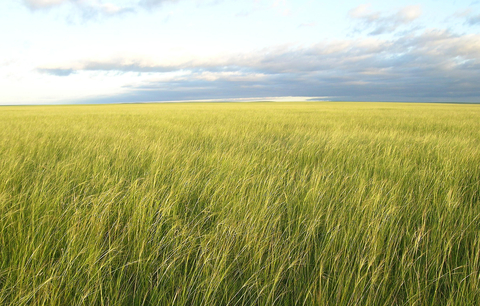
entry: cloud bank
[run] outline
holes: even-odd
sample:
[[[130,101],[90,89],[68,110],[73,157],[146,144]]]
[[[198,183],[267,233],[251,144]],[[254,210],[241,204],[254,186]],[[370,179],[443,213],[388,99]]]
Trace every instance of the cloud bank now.
[[[228,56],[199,59],[193,58],[176,63],[155,61],[143,58],[119,58],[107,60],[88,59],[58,66],[45,66],[37,68],[37,72],[58,76],[67,76],[71,74],[92,72],[121,74],[130,73],[147,74],[153,76],[150,81],[130,86],[128,94],[122,97],[113,97],[112,100],[157,101],[161,100],[217,98],[233,98],[251,96],[271,96],[273,92],[278,96],[329,96],[337,100],[439,101],[461,100],[466,101],[479,101],[480,91],[478,84],[480,77],[480,35],[457,35],[448,31],[431,29],[417,35],[410,35],[390,40],[384,39],[368,38],[321,43],[307,47],[271,48],[245,54],[232,54]],[[154,76],[160,76],[168,73],[177,73],[177,76],[166,80],[156,80]]]

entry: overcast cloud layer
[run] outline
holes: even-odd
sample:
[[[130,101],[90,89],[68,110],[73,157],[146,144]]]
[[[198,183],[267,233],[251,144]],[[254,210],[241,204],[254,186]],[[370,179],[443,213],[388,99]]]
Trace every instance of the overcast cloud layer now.
[[[0,5],[0,27],[13,29],[0,35],[7,47],[0,51],[0,104],[87,103],[101,103],[225,99],[270,99],[274,97],[300,97],[307,100],[394,101],[445,102],[480,102],[480,5],[464,0],[443,6],[435,1],[406,2],[404,6],[390,6],[382,2],[363,3],[356,1],[346,1],[341,5],[324,5],[311,1],[247,1],[243,2],[195,0],[130,0],[111,2],[96,0],[25,0],[21,3],[13,1]]]

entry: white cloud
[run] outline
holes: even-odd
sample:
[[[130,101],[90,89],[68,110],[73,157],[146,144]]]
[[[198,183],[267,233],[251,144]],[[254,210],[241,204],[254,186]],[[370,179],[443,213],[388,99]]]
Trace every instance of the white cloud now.
[[[116,14],[122,11],[123,8],[115,5],[111,3],[107,3],[100,6],[102,11],[107,14]]]
[[[68,1],[69,0],[24,0],[25,5],[32,9],[37,9],[48,8],[62,4]]]
[[[214,81],[221,80],[233,82],[261,82],[267,80],[269,76],[268,74],[251,72],[233,71],[216,72],[208,71],[204,71],[199,73],[193,74],[193,78],[200,80],[210,81]]]
[[[29,8],[33,10],[51,9],[55,7],[59,7],[62,5],[67,4],[71,5],[73,9],[81,14],[84,19],[94,18],[100,15],[107,16],[112,16],[135,11],[140,8],[143,8],[148,10],[156,8],[166,3],[174,3],[180,0],[136,0],[131,2],[131,6],[119,6],[118,4],[111,2],[107,2],[100,0],[23,0],[23,3]]]
[[[375,35],[394,32],[398,28],[401,26],[407,25],[418,19],[422,14],[421,6],[407,6],[402,8],[391,14],[387,14],[376,11],[372,11],[370,8],[371,6],[367,4],[363,4],[349,11],[348,15],[353,19],[361,21],[366,28],[372,29],[370,34]]]
[[[404,22],[404,23],[408,23],[413,21],[420,17],[422,15],[422,11],[420,6],[418,5],[414,5],[416,6],[408,6],[401,9],[396,15],[398,20],[400,20]]]
[[[63,5],[69,5],[72,10],[75,14],[74,15],[80,16],[83,20],[96,18],[100,16],[113,16],[136,11],[134,7],[127,7],[119,6],[113,3],[109,2],[105,3],[101,0],[24,0],[25,5],[32,10],[41,10],[52,9],[55,7],[59,7]]]
[[[380,19],[380,13],[371,11],[370,9],[371,5],[369,4],[362,4],[353,9],[351,9],[348,13],[348,14],[351,18],[364,20],[368,22],[374,22]]]

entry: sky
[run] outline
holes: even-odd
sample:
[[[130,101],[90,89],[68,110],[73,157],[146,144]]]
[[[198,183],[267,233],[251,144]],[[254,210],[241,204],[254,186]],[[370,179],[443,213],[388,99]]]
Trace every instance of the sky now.
[[[35,104],[108,103],[208,100],[216,101],[287,100],[447,102],[480,102],[480,1],[464,0],[380,1],[242,0],[1,0],[0,5],[0,105]]]

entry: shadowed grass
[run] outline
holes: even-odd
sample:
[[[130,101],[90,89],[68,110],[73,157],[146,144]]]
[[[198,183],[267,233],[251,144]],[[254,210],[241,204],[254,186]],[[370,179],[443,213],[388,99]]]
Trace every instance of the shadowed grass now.
[[[432,305],[478,305],[480,301],[480,109],[477,105],[357,103],[267,103],[211,104],[187,104],[29,107],[1,107],[0,117],[0,304],[5,305]]]

